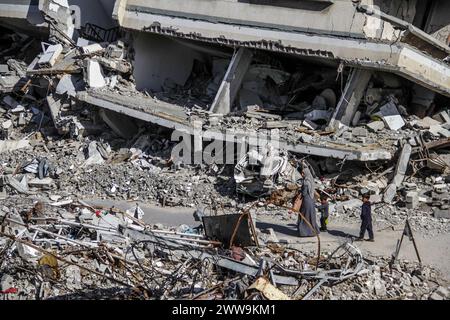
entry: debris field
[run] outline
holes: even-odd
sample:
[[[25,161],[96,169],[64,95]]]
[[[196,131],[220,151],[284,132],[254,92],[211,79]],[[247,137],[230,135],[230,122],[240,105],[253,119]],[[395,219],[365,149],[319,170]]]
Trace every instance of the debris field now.
[[[325,195],[329,199],[331,224],[359,224],[363,194],[370,194],[374,227],[379,230],[410,227],[410,232],[430,238],[450,234],[450,89],[428,74],[416,75],[406,66],[396,69],[368,56],[367,61],[328,61],[282,52],[281,46],[263,50],[235,40],[234,45],[194,33],[172,35],[172,31],[153,24],[138,31],[126,17],[122,27],[107,29],[93,25],[94,21],[73,29],[69,1],[47,0],[39,8],[45,28],[32,32],[3,23],[0,0],[0,299],[13,300],[115,299],[266,300],[355,300],[374,299],[449,300],[449,276],[426,261],[412,261],[364,252],[351,236],[322,248],[320,234],[310,240],[317,242],[317,250],[306,249],[294,240],[279,240],[275,230],[258,228],[258,221],[269,216],[283,226],[296,221],[294,202],[304,182],[299,169],[309,167],[315,184],[316,200]],[[450,48],[401,19],[382,14],[380,19],[395,26],[383,30],[383,37],[399,36],[400,45],[418,46],[425,58],[449,67]],[[163,208],[183,208],[193,210],[196,223],[164,225],[140,208],[146,203]],[[180,141],[172,137],[176,131],[193,140],[180,158],[173,154]],[[231,134],[232,151],[208,152],[215,142],[209,143],[208,134],[222,146],[230,143],[225,136]],[[367,15],[357,0],[349,4],[361,15]],[[388,39],[374,40],[367,35],[367,41],[382,47]],[[265,140],[264,145],[251,146],[251,137]],[[199,152],[207,162],[191,163]],[[113,201],[127,204],[127,211],[112,205]],[[99,200],[112,203],[103,207],[92,203]],[[172,54],[179,63],[166,61]]]

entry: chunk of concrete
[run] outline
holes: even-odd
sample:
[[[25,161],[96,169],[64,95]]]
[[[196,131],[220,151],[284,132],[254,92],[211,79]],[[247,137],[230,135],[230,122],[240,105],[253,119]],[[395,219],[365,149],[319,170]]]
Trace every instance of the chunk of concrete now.
[[[0,64],[0,74],[10,73],[9,72],[9,66],[6,64]]]
[[[104,50],[104,49],[100,44],[96,43],[88,45],[82,47],[81,49],[84,54],[91,54],[100,52]]]
[[[441,122],[429,117],[425,117],[425,118],[418,120],[415,122],[419,127],[425,129],[429,129],[433,126],[438,126],[443,122]]]
[[[399,112],[395,104],[392,101],[380,108],[380,112],[376,114],[380,116],[383,119],[388,129],[396,131],[402,128],[406,124]]]
[[[64,75],[60,80],[56,88],[56,93],[60,95],[62,95],[66,93],[71,97],[75,97],[77,92],[78,91],[83,89],[84,84],[81,78],[73,75]]]
[[[47,99],[47,104],[49,108],[51,116],[55,126],[58,126],[59,119],[61,107],[61,103],[60,100],[55,100],[52,96],[48,95],[46,101]]]
[[[13,122],[11,120],[7,120],[3,122],[2,123],[2,129],[5,130],[9,130],[13,128]]]
[[[435,293],[439,295],[444,298],[450,298],[450,293],[449,289],[445,288],[446,287],[439,286],[438,289],[436,289]]]
[[[0,153],[12,151],[20,149],[30,148],[31,146],[29,140],[0,140]]]
[[[384,129],[385,127],[385,125],[383,121],[374,121],[372,122],[371,122],[366,125],[371,131],[376,132]]]
[[[362,127],[356,127],[352,129],[352,132],[353,136],[358,137],[367,137],[368,133],[367,129],[366,129]]]
[[[450,123],[450,117],[447,111],[442,111],[433,116],[433,119],[440,122],[441,123]]]
[[[397,163],[393,180],[391,182],[386,189],[384,195],[383,199],[385,203],[391,203],[395,196],[397,188],[400,187],[403,181],[408,167],[409,161],[411,155],[412,149],[411,145],[405,144],[403,147]]]
[[[306,119],[302,122],[302,126],[303,126],[312,130],[316,130],[318,127],[318,125],[317,125],[312,121],[308,119]]]
[[[381,203],[382,201],[382,196],[378,194],[375,194],[370,196],[370,202],[373,204]]]
[[[86,63],[86,71],[85,75],[86,79],[85,78],[86,82],[90,88],[100,88],[106,86],[106,81],[101,67],[98,61],[90,60],[89,59]]]
[[[43,179],[36,178],[29,181],[28,184],[31,187],[47,187],[53,184],[53,179],[48,177]]]
[[[79,267],[74,265],[69,265],[65,271],[66,275],[65,279],[67,288],[71,290],[78,290],[82,289],[81,280],[81,271]]]
[[[123,41],[118,41],[117,43],[108,45],[108,46],[106,50],[106,57],[112,59],[120,59],[118,60],[124,59],[125,55],[125,45]]]
[[[101,117],[110,128],[118,135],[126,139],[129,139],[136,135],[138,131],[138,128],[134,122],[128,117],[118,113],[109,110],[101,109],[99,113]]]
[[[414,209],[418,206],[419,202],[419,197],[418,192],[412,191],[411,191],[407,193],[406,198],[406,207],[409,209]]]
[[[44,53],[40,58],[37,63],[42,67],[53,67],[55,64],[58,58],[61,54],[63,50],[63,46],[61,44],[57,44],[55,45],[51,45],[47,47]]]
[[[102,164],[104,161],[104,159],[100,151],[99,150],[97,142],[94,141],[90,143],[88,147],[88,157],[85,162],[83,166],[86,166],[98,164]]]
[[[6,93],[14,91],[15,86],[16,86],[21,79],[19,76],[12,75],[10,76],[0,76],[0,92]]]
[[[299,141],[301,141],[303,143],[311,143],[313,139],[314,138],[310,135],[304,133],[300,133],[300,136]]]
[[[430,125],[429,133],[430,131],[433,135],[438,137],[441,136],[445,138],[449,138],[450,136],[450,131],[444,128],[440,125],[432,125],[431,127]]]

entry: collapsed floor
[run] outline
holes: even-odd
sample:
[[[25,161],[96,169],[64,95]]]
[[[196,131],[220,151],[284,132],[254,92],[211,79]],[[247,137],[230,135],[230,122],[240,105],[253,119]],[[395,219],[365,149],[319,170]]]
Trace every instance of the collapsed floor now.
[[[387,257],[362,257],[358,249],[348,242],[340,250],[350,249],[351,268],[322,251],[318,268],[333,271],[325,276],[315,271],[316,252],[297,252],[261,238],[263,246],[232,249],[192,230],[146,226],[113,210],[92,208],[83,201],[91,199],[123,200],[169,206],[208,208],[214,213],[235,214],[251,206],[253,215],[268,214],[287,220],[289,212],[277,204],[290,202],[298,181],[276,169],[269,177],[260,174],[265,162],[246,170],[234,165],[186,165],[174,162],[171,156],[173,145],[170,128],[133,119],[79,99],[84,94],[113,99],[120,97],[139,110],[149,99],[178,105],[186,118],[205,119],[205,129],[255,130],[261,134],[276,129],[283,139],[294,145],[323,146],[331,156],[334,146],[351,153],[366,148],[384,161],[349,161],[345,155],[337,159],[287,152],[280,159],[294,167],[302,160],[307,161],[315,174],[318,191],[329,196],[332,204],[331,221],[359,221],[360,195],[369,192],[374,206],[374,224],[380,228],[403,225],[408,217],[414,231],[426,231],[429,236],[450,232],[450,157],[450,118],[445,109],[447,98],[439,97],[423,118],[402,106],[409,103],[408,93],[414,84],[386,74],[375,74],[352,122],[346,130],[331,131],[329,125],[344,85],[352,75],[344,70],[337,72],[335,66],[317,69],[317,65],[262,53],[257,54],[233,111],[225,116],[210,111],[230,58],[215,59],[194,65],[185,83],[179,85],[168,78],[161,82],[161,90],[137,89],[132,72],[132,61],[123,42],[106,44],[84,43],[76,50],[63,46],[41,48],[38,40],[21,35],[4,32],[0,56],[1,74],[0,139],[1,255],[1,291],[10,298],[38,299],[59,298],[113,298],[284,299],[288,298],[359,299],[391,298],[428,299],[449,298],[436,270],[405,261],[389,266]],[[273,267],[282,282],[272,278],[265,268],[257,273],[265,258]],[[249,274],[236,267],[242,253],[253,271]],[[187,246],[186,240],[199,242],[199,246]],[[309,291],[324,279],[316,292]],[[291,281],[292,286],[283,285],[283,281]],[[166,235],[174,232],[176,240]],[[231,264],[220,263],[224,258]]]

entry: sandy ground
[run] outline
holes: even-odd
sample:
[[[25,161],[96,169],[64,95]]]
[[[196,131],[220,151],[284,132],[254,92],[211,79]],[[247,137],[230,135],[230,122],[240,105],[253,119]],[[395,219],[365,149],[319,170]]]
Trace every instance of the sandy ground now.
[[[450,282],[450,234],[443,234],[430,238],[417,231],[414,236],[423,263],[435,267],[440,270],[443,276]],[[300,238],[296,236],[295,218],[288,220],[281,220],[268,215],[259,215],[256,224],[259,229],[273,228],[279,240],[287,240],[289,244],[300,249],[309,250],[317,248],[317,238]],[[193,216],[195,208],[186,208],[170,207],[162,208],[157,206],[140,204],[145,213],[144,222],[151,224],[161,223],[168,226],[177,226],[183,224],[198,226],[199,222],[194,221]],[[403,226],[396,229],[375,230],[375,242],[356,242],[357,246],[365,253],[390,257],[395,250],[397,242],[401,237]],[[359,224],[345,224],[337,222],[328,226],[329,231],[320,233],[321,251],[331,251],[349,237],[357,236],[359,232]],[[413,261],[418,261],[412,242],[405,237],[398,258]],[[89,200],[90,203],[110,207],[111,203],[118,208],[124,210],[134,206],[135,202],[93,200]]]

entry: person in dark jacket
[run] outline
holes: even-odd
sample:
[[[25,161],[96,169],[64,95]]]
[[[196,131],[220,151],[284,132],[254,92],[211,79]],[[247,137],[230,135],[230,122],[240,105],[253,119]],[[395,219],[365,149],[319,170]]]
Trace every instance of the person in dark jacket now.
[[[321,214],[320,220],[321,228],[320,226],[320,231],[327,231],[327,227],[329,214],[329,206],[327,197],[324,195],[322,195],[321,198],[321,204],[318,206],[317,207],[318,210]]]
[[[371,205],[370,200],[370,196],[369,194],[365,194],[362,198],[363,203],[361,211],[361,218],[362,222],[361,225],[359,238],[356,239],[356,241],[360,241],[364,240],[364,236],[367,229],[369,236],[369,241],[373,242],[374,241],[374,237],[372,224]]]

